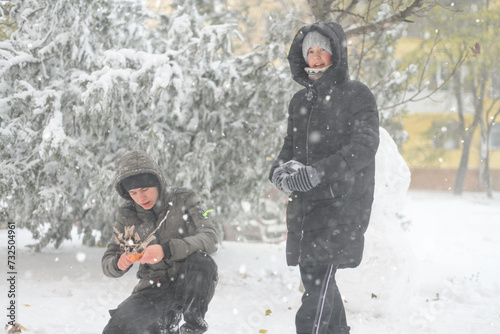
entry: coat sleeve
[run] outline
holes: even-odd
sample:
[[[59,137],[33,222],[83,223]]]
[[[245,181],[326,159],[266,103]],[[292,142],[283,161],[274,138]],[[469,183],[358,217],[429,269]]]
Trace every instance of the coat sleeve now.
[[[355,174],[374,161],[379,142],[379,124],[378,109],[373,95],[369,89],[364,85],[359,83],[358,87],[352,91],[351,102],[347,111],[353,114],[349,126],[349,138],[339,151],[321,160],[314,163],[313,165],[319,173],[322,183],[327,183],[352,178]]]
[[[102,269],[104,274],[109,277],[120,277],[124,275],[130,268],[124,271],[120,270],[117,265],[118,264],[118,260],[122,253],[123,252],[120,248],[119,244],[117,244],[113,238],[108,245],[107,249],[102,258],[101,263]],[[121,225],[118,219],[117,219],[114,226],[120,231],[124,231],[122,223]]]
[[[168,242],[171,255],[169,261],[175,261],[183,259],[199,250],[201,250],[209,254],[215,253],[217,251],[218,239],[214,225],[205,209],[202,208],[198,197],[192,190],[185,198],[184,203],[178,203],[182,206],[188,222],[189,236],[179,239],[172,239]]]
[[[289,105],[288,116],[287,129],[287,133],[284,139],[283,145],[277,158],[273,163],[269,175],[269,179],[272,183],[272,178],[274,171],[277,167],[293,158],[293,122],[292,113],[293,97]]]

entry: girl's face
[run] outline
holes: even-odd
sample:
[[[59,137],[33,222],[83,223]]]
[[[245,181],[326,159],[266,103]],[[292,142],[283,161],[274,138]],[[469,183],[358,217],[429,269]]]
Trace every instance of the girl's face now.
[[[327,51],[326,50],[319,47],[318,47],[313,46],[308,49],[307,53],[308,63],[310,68],[321,68],[326,67],[331,65],[331,54]]]
[[[148,187],[146,188],[138,188],[130,190],[129,194],[134,201],[136,203],[146,210],[153,208],[158,198],[159,193],[157,187]]]

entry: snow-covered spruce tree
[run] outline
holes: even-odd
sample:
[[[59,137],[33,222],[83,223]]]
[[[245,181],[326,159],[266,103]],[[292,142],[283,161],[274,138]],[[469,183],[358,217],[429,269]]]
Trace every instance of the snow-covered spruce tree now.
[[[81,108],[80,92],[82,83],[81,77],[87,73],[96,70],[98,61],[104,50],[126,46],[146,47],[143,24],[145,13],[140,2],[132,1],[108,1],[88,0],[64,1],[34,0],[28,1],[12,1],[11,18],[19,27],[10,39],[0,43],[0,188],[2,195],[2,216],[30,230],[38,241],[37,250],[53,241],[57,247],[65,238],[69,238],[72,225],[83,216],[88,192],[104,158],[98,147],[98,142],[89,145],[91,139],[82,130],[77,120],[77,114]],[[108,186],[109,179],[100,185]]]
[[[231,51],[231,40],[237,36],[237,26],[230,22],[213,26],[209,15],[199,16],[195,1],[187,1],[170,16],[160,20],[157,32],[150,30],[144,23],[147,16],[139,2],[59,1],[17,1],[14,13],[20,28],[10,40],[2,44],[0,113],[2,130],[0,182],[5,199],[2,205],[7,217],[30,229],[39,242],[36,246],[38,250],[53,241],[57,247],[69,234],[76,221],[87,244],[93,243],[95,231],[102,231],[103,243],[109,238],[115,209],[120,202],[111,186],[116,157],[128,149],[144,149],[158,160],[171,184],[192,187],[200,194],[209,207],[217,209],[219,222],[227,221],[239,211],[241,200],[256,202],[268,186],[267,177],[270,155],[275,152],[281,137],[273,135],[285,115],[291,81],[283,64],[286,53],[280,36],[271,34],[270,43],[248,54],[236,57]],[[293,20],[289,17],[278,24],[290,25]],[[283,31],[284,27],[275,25],[270,32]],[[216,15],[219,21],[224,15],[219,7]]]
[[[148,151],[164,169],[167,179],[171,184],[195,189],[202,198],[206,206],[218,212],[213,218],[221,225],[229,221],[241,210],[241,201],[257,202],[269,187],[267,179],[270,155],[275,152],[281,138],[275,135],[277,126],[282,126],[289,98],[291,81],[283,64],[272,66],[272,62],[278,59],[283,60],[286,54],[283,42],[271,34],[269,43],[246,55],[235,56],[232,51],[232,39],[237,37],[237,26],[230,22],[213,26],[209,15],[200,16],[194,1],[187,1],[171,15],[161,20],[157,29],[163,34],[156,39],[157,54],[127,49],[106,51],[102,60],[101,69],[84,78],[85,86],[82,95],[85,106],[77,116],[77,122],[90,131],[102,131],[94,137],[107,139],[99,141],[100,149],[105,151],[110,162],[125,150],[137,148]],[[100,193],[92,186],[94,212],[101,213],[100,205],[108,206],[109,193]],[[113,164],[102,165],[102,175],[113,174]],[[275,25],[270,31],[281,31],[284,27]],[[280,25],[291,24],[292,20],[283,20]]]

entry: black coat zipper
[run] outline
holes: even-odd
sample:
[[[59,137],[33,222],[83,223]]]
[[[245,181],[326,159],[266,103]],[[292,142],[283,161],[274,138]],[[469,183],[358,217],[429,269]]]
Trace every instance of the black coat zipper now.
[[[309,129],[312,116],[314,109],[315,103],[313,102],[311,106],[311,111],[310,111],[307,123],[306,130],[306,166],[309,165]],[[308,91],[306,94],[306,98],[308,102],[312,101],[314,97],[313,86],[312,84],[309,84]],[[304,234],[304,229],[305,213],[302,218],[301,225],[301,235],[300,242],[302,241]],[[300,249],[300,244],[299,247],[299,262],[301,261],[301,257],[302,257]],[[304,201],[301,202],[302,206],[304,205]],[[303,207],[303,211],[304,213],[304,209]]]
[[[313,102],[311,106],[311,110],[308,118],[306,130],[306,166],[309,165],[309,130],[311,119],[315,109],[315,103]],[[309,88],[307,93],[306,94],[306,98],[308,101],[312,101],[314,97],[313,86],[312,84],[309,84]]]

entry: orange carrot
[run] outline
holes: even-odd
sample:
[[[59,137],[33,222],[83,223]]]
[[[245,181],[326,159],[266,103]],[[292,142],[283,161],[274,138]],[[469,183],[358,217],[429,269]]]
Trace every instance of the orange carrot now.
[[[129,255],[129,259],[133,262],[139,261],[142,257],[144,253],[144,252],[140,253],[133,253]]]

